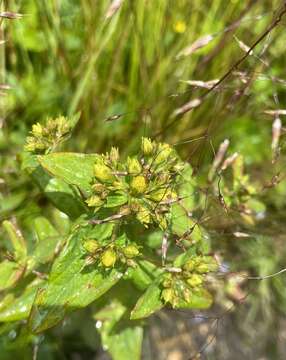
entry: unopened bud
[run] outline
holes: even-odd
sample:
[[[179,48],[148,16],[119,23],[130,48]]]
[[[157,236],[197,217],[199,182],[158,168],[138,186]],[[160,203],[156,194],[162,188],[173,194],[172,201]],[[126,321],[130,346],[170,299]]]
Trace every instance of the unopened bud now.
[[[146,180],[144,176],[137,176],[132,179],[130,186],[133,191],[138,194],[142,194],[146,191],[147,187],[147,185]]]
[[[99,244],[96,240],[90,239],[84,242],[83,246],[86,251],[90,253],[95,253],[99,248]]]
[[[122,251],[124,255],[128,258],[130,258],[130,259],[135,257],[139,255],[139,250],[136,245],[129,245],[124,248],[123,249]]]
[[[185,263],[183,267],[184,269],[184,270],[188,271],[192,271],[194,270],[196,266],[195,262],[191,259],[189,260]]]
[[[119,160],[119,152],[118,148],[112,147],[110,153],[110,160],[115,163]]]
[[[158,164],[168,159],[171,154],[173,150],[168,144],[160,144],[158,148],[156,156],[154,162],[156,164]]]
[[[94,174],[97,179],[103,182],[110,181],[114,180],[114,177],[110,168],[103,164],[102,164],[99,163],[94,165]]]
[[[143,137],[142,140],[141,149],[143,153],[143,155],[147,156],[151,154],[152,154],[154,147],[151,140],[152,139],[146,138]]]
[[[60,135],[63,135],[69,132],[70,128],[69,124],[67,120],[64,116],[59,116],[55,121],[57,125],[57,130]]]
[[[117,259],[116,253],[115,251],[111,249],[108,249],[102,254],[101,259],[101,263],[106,267],[113,267]]]
[[[196,267],[196,272],[200,274],[203,274],[209,272],[209,266],[206,264],[201,264]]]
[[[92,185],[92,190],[95,192],[100,194],[104,192],[105,190],[105,186],[103,184],[99,183],[96,183]]]
[[[42,124],[37,123],[33,125],[32,128],[32,134],[36,137],[41,137],[43,133],[43,129],[41,125]]]
[[[163,290],[161,294],[162,299],[166,302],[172,303],[175,296],[175,291],[171,288],[167,288]]]
[[[192,287],[196,287],[199,286],[203,283],[203,279],[202,275],[194,274],[192,275],[190,275],[192,276],[185,281]]]
[[[98,196],[96,195],[94,195],[92,196],[86,200],[87,205],[90,207],[98,207],[102,205],[103,203],[102,199]]]
[[[142,166],[141,165],[137,159],[138,158],[132,158],[128,157],[127,162],[127,168],[129,173],[132,174],[140,174],[142,170]]]
[[[136,215],[136,218],[143,224],[149,224],[151,222],[151,218],[150,211],[147,209],[143,207],[139,207],[139,209]]]

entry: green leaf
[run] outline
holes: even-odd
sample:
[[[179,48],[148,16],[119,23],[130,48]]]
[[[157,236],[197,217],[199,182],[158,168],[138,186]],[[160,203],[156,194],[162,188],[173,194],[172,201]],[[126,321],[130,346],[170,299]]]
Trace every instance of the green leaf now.
[[[38,241],[33,252],[29,258],[28,263],[28,269],[31,270],[37,267],[38,265],[46,263],[50,261],[54,258],[55,254],[55,250],[56,248],[62,240],[62,238],[58,232],[53,226],[46,218],[42,217],[37,217],[34,221],[34,228],[37,235]]]
[[[86,261],[81,249],[81,243],[84,238],[88,236],[88,229],[81,229],[72,236],[59,257],[55,262],[51,271],[49,279],[46,285],[39,290],[32,308],[29,324],[32,331],[37,333],[45,330],[55,325],[63,319],[65,315],[69,312],[86,306],[101,296],[114,285],[115,285],[123,275],[115,269],[107,271],[100,270],[95,264],[88,267],[84,266]],[[103,228],[106,223],[98,226],[99,228]]]
[[[74,185],[79,187],[82,191],[87,193],[87,194],[91,193],[91,182],[94,175],[93,174],[94,165],[99,156],[95,154],[64,153],[54,153],[46,155],[39,156],[39,162],[48,173],[56,177],[61,179],[70,185]]]
[[[147,317],[154,313],[156,311],[160,310],[164,305],[164,303],[161,298],[161,289],[159,286],[158,282],[153,282],[147,289],[144,294],[140,297],[131,313],[131,317],[129,317],[133,320]]]
[[[196,222],[188,216],[186,210],[179,204],[173,204],[171,208],[171,232],[179,236],[182,236],[187,232],[191,230],[190,236],[192,240],[197,242],[201,240],[202,236],[200,229],[198,225],[196,225]]]
[[[176,308],[180,308],[199,309],[205,309],[209,308],[212,304],[213,300],[211,294],[205,289],[200,289],[196,290],[193,290],[193,291],[190,298],[188,302],[181,298],[176,304]]]
[[[55,228],[50,222],[49,220],[44,217],[37,217],[34,221],[34,228],[37,235],[37,237],[39,241],[46,240],[47,238],[59,236],[59,234],[57,230]]]
[[[34,300],[37,290],[39,286],[42,282],[42,280],[36,279],[33,283],[26,288],[21,295],[16,298],[9,304],[0,311],[0,322],[9,322],[22,320],[28,317]]]
[[[131,321],[124,316],[126,314],[127,308],[117,301],[112,301],[109,305],[105,306],[100,312],[96,313],[95,317],[98,321],[98,331],[100,332],[103,346],[111,355],[113,360],[123,360],[128,359],[141,360],[141,350],[143,338],[143,329],[138,322]]]
[[[182,197],[181,203],[184,207],[186,209],[189,211],[193,210],[196,204],[196,195],[195,193],[197,186],[196,182],[193,175],[193,171],[192,167],[188,164],[187,164],[181,173],[179,177],[179,183],[180,183],[178,191],[179,196]]]
[[[106,208],[110,208],[120,206],[126,204],[126,203],[128,199],[127,194],[123,193],[115,193],[115,194],[108,196],[107,199],[105,206]]]
[[[12,222],[8,221],[3,221],[2,225],[8,234],[11,242],[13,246],[15,254],[15,258],[21,261],[22,263],[25,259],[27,254],[27,250],[26,243],[22,234],[19,228],[16,227]]]
[[[58,209],[66,214],[73,219],[77,218],[86,211],[85,207],[82,202],[78,197],[73,189],[67,183],[60,179],[54,178],[47,174],[39,164],[38,156],[27,153],[23,153],[22,156],[22,170],[26,170],[30,175],[38,186],[44,192],[47,197]]]
[[[177,256],[173,263],[174,266],[177,267],[181,267],[192,257],[196,255],[196,250],[195,246],[190,247],[188,250],[181,254]]]
[[[153,264],[151,262],[144,260],[140,260],[138,261],[137,262],[137,266],[128,270],[128,277],[138,289],[143,290],[145,290],[154,280],[162,271]]]
[[[25,267],[9,261],[8,260],[4,260],[0,265],[0,291],[7,289],[15,285],[20,279],[23,275],[25,271]]]
[[[15,193],[9,195],[2,198],[1,194],[0,197],[1,202],[0,206],[0,215],[2,215],[11,211],[17,208],[23,202],[27,195],[28,194],[24,191],[19,192]]]

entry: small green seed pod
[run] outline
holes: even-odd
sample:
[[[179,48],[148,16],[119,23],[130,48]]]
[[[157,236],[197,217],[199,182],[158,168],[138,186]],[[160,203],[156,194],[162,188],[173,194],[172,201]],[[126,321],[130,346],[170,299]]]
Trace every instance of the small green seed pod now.
[[[166,288],[170,288],[172,284],[172,280],[170,279],[166,279],[168,278],[164,279],[162,285]]]
[[[139,209],[136,209],[137,214],[136,215],[137,220],[143,224],[149,224],[151,221],[151,216],[150,211],[146,208],[142,206],[143,207],[139,207]]]
[[[70,128],[70,126],[67,120],[64,116],[61,116],[56,119],[55,118],[56,125],[57,123],[57,128],[58,132],[62,135],[64,135],[69,132]]]
[[[96,183],[92,185],[92,189],[95,193],[102,194],[106,189],[104,185],[100,183]]]
[[[97,179],[103,182],[106,182],[114,180],[114,176],[112,173],[111,169],[107,166],[99,163],[94,165],[94,174]]]
[[[161,294],[162,299],[166,302],[172,303],[174,299],[175,295],[175,291],[171,288],[167,288],[163,290]]]
[[[151,139],[147,138],[142,137],[144,138],[142,138],[141,149],[143,153],[143,155],[147,156],[151,154],[152,154],[152,153],[154,149],[154,147],[152,143]]]
[[[119,152],[118,148],[112,147],[109,155],[111,161],[114,163],[118,162],[119,158]]]
[[[162,162],[167,160],[173,151],[173,149],[167,144],[160,144],[158,148],[156,156],[154,162],[156,164],[158,164]]]
[[[42,128],[41,124],[37,123],[33,125],[32,128],[32,134],[36,137],[41,137],[43,133],[43,126]]]
[[[194,270],[196,266],[196,264],[194,260],[193,259],[189,259],[184,265],[184,267],[183,265],[184,270],[189,271],[194,271]]]
[[[99,243],[95,240],[91,239],[87,240],[83,243],[83,245],[84,249],[88,252],[93,254],[94,253],[98,250],[100,246],[99,247]]]
[[[200,264],[196,267],[196,272],[200,274],[202,274],[206,273],[210,271],[209,268],[208,264],[202,264],[204,263]]]
[[[127,162],[127,169],[130,174],[140,174],[142,170],[142,167],[137,158],[132,158],[128,157]]]
[[[191,287],[195,287],[199,286],[203,283],[203,279],[202,275],[194,274],[192,275],[191,276],[191,277],[186,280],[187,284],[191,286]]]
[[[145,177],[143,176],[137,176],[133,178],[130,184],[130,187],[132,191],[138,194],[142,194],[146,191],[147,187],[147,183]]]
[[[129,245],[124,248],[123,249],[122,251],[125,256],[130,259],[131,259],[139,255],[140,252],[139,251],[138,247],[135,245]]]
[[[101,263],[106,267],[113,267],[117,259],[117,256],[115,251],[111,249],[108,249],[102,254],[101,259]]]
[[[92,196],[86,200],[87,205],[90,207],[98,207],[102,205],[103,203],[102,199],[98,196],[96,195],[94,195]]]

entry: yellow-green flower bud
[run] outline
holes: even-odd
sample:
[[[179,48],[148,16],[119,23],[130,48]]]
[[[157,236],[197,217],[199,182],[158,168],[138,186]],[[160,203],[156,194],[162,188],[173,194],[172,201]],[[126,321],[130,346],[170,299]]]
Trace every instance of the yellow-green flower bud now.
[[[32,134],[36,137],[41,137],[43,133],[43,129],[41,124],[37,123],[33,125],[32,128]]]
[[[108,249],[102,254],[101,259],[101,263],[106,267],[113,267],[117,259],[117,256],[115,251],[111,249]]]
[[[162,299],[166,302],[172,303],[174,299],[175,295],[175,291],[171,288],[167,288],[163,290],[161,294]]]
[[[94,195],[92,196],[86,200],[87,205],[90,207],[98,207],[102,205],[103,203],[102,199],[98,196],[96,195]]]
[[[151,192],[147,197],[154,201],[159,202],[174,199],[177,197],[177,194],[169,189],[165,188],[162,188]]]
[[[143,153],[143,155],[147,156],[151,154],[152,154],[152,153],[154,149],[154,147],[152,143],[151,139],[143,137],[142,139],[141,148],[141,149]]]
[[[93,254],[94,253],[99,249],[99,244],[96,240],[90,239],[88,240],[86,240],[83,244],[84,249],[88,252]]]
[[[100,194],[104,192],[105,190],[106,189],[104,185],[100,183],[96,183],[92,185],[92,190],[95,192]]]
[[[158,202],[162,201],[164,197],[167,190],[165,189],[159,189],[155,191],[153,191],[149,194],[148,195],[147,197],[154,201]]]
[[[28,137],[27,140],[27,142],[25,146],[24,147],[25,150],[30,151],[32,152],[36,150],[36,143],[33,137]]]
[[[127,205],[125,205],[121,207],[119,211],[119,214],[122,215],[126,216],[130,214],[131,212],[130,207]]]
[[[168,225],[167,222],[166,218],[162,215],[158,214],[156,214],[156,220],[159,226],[162,230],[166,230]]]
[[[131,190],[138,194],[142,194],[146,191],[147,187],[147,183],[145,177],[143,176],[137,176],[133,178],[130,184]]]
[[[151,218],[150,211],[147,209],[143,207],[140,207],[136,215],[136,218],[143,224],[149,224],[151,222]]]
[[[136,245],[129,245],[124,248],[123,249],[122,251],[124,255],[128,258],[130,258],[130,259],[135,257],[139,255],[139,250]]]
[[[184,267],[183,265],[184,270],[189,271],[194,271],[194,270],[196,266],[196,264],[194,260],[190,259],[184,264]]]
[[[46,129],[47,133],[50,133],[56,129],[58,125],[57,122],[58,121],[50,118],[48,119],[47,120],[46,125]]]
[[[132,158],[128,157],[127,162],[127,169],[130,174],[140,174],[142,170],[142,167],[137,158]]]
[[[69,124],[67,120],[64,116],[60,116],[55,120],[57,125],[57,131],[62,135],[66,134],[70,129],[70,128]]]
[[[112,147],[110,153],[110,160],[115,163],[119,160],[119,152],[118,148]]]
[[[94,165],[94,174],[97,179],[103,182],[110,181],[114,180],[114,176],[112,173],[111,169],[107,166],[103,164],[99,163]]]
[[[186,281],[191,287],[195,287],[199,286],[203,283],[203,279],[202,275],[194,274],[192,274],[191,277],[186,280]]]
[[[168,159],[173,150],[168,144],[160,144],[158,148],[157,153],[155,157],[154,163],[157,164],[158,164]]]
[[[178,164],[174,165],[173,169],[176,173],[180,173],[182,170],[183,172],[183,170],[185,166],[185,164],[181,163],[176,163]]]
[[[165,288],[170,288],[172,284],[172,280],[170,279],[164,279],[163,283],[162,283]]]
[[[191,298],[191,291],[189,289],[185,288],[183,291],[183,295],[184,299],[186,302],[190,302]]]
[[[196,272],[200,274],[206,273],[210,271],[209,268],[210,267],[206,264],[199,264],[196,268]]]

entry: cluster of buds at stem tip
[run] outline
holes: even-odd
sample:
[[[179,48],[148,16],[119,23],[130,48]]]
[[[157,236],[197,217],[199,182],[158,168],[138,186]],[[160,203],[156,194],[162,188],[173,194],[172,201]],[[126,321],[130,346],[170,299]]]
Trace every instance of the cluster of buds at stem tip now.
[[[139,247],[135,244],[131,243],[124,246],[120,246],[113,243],[111,243],[108,245],[101,245],[100,242],[94,239],[88,239],[83,242],[83,248],[87,255],[86,261],[86,265],[92,264],[97,261],[105,268],[113,268],[117,262],[125,264],[128,266],[134,266],[133,259],[139,256],[140,252]]]
[[[65,139],[70,133],[77,120],[77,117],[69,119],[62,116],[60,116],[54,119],[48,119],[44,125],[37,123],[32,126],[31,135],[27,138],[25,148],[26,151],[37,153],[46,153],[52,150]]]
[[[183,302],[189,302],[192,294],[192,293],[201,289],[205,281],[206,274],[212,271],[216,271],[218,267],[217,263],[212,257],[208,256],[193,256],[185,262],[185,263],[182,267],[170,268],[166,268],[167,272],[164,276],[162,283],[163,289],[161,293],[161,297],[165,303],[170,303],[174,307],[176,307]]]
[[[178,188],[176,176],[183,171],[185,164],[181,162],[173,148],[169,145],[164,143],[157,143],[148,138],[142,138],[141,147],[141,153],[137,156],[128,157],[126,161],[120,161],[118,149],[112,148],[110,153],[100,155],[96,160],[94,166],[94,177],[92,181],[92,193],[86,201],[87,205],[93,209],[94,213],[99,213],[101,209],[107,208],[110,209],[114,208],[114,214],[103,220],[92,220],[91,223],[96,224],[102,223],[108,220],[112,221],[121,218],[122,208],[129,208],[128,215],[134,216],[146,227],[152,223],[157,223],[161,229],[167,229],[167,217],[171,204],[177,201],[179,197],[177,193]]]

